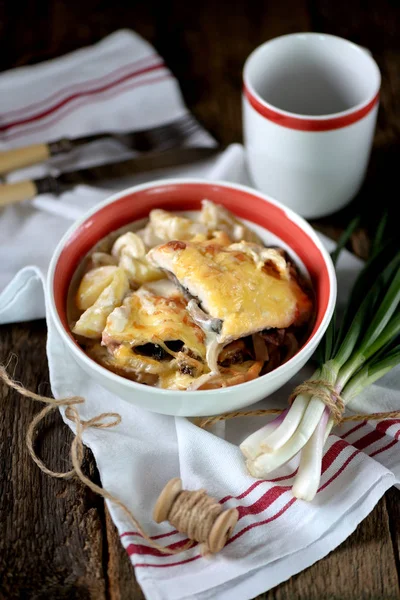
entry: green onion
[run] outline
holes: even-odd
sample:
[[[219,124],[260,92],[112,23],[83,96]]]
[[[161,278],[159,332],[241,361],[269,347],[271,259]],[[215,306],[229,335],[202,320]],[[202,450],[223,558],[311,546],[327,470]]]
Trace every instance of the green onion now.
[[[316,356],[319,357],[319,362],[322,363],[328,361],[332,353],[335,342],[336,320],[336,312],[335,312],[325,333],[324,339],[323,340],[317,349]],[[336,267],[340,254],[347,244],[352,234],[355,230],[359,223],[360,220],[359,217],[353,219],[345,231],[343,232],[338,241],[335,249],[331,254],[331,258],[334,266]]]
[[[383,246],[383,242],[387,226],[388,216],[388,210],[386,209],[378,225],[374,240],[371,247],[370,253],[370,257],[374,256],[378,253],[380,248]]]
[[[363,366],[345,387],[342,393],[342,396],[347,403],[357,396],[366,388],[391,370],[395,365],[400,363],[400,343],[392,349],[388,351],[383,357],[373,358]]]
[[[345,405],[375,381],[387,373],[400,362],[400,253],[397,240],[384,241],[388,217],[386,213],[378,225],[376,235],[371,246],[370,257],[354,283],[342,320],[341,326],[337,329],[335,313],[316,354],[319,365],[311,380],[324,382],[333,387],[341,397]],[[309,501],[313,499],[319,487],[323,449],[326,440],[334,424],[330,410],[319,397],[317,388],[311,393],[301,393],[296,397],[289,410],[252,436],[252,453],[246,453],[248,470],[254,477],[265,478],[273,471],[300,453],[300,463],[292,490],[295,496]],[[354,219],[341,237],[331,256],[335,266],[342,251],[360,221]],[[321,385],[322,390],[330,393],[330,388]],[[246,448],[247,439],[240,446]]]

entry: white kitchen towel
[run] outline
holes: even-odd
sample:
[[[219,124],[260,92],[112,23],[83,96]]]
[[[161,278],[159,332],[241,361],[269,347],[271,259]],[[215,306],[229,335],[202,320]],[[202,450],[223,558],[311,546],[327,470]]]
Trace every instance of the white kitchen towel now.
[[[247,600],[276,585],[315,562],[339,545],[371,510],[386,490],[400,481],[399,443],[400,420],[347,424],[335,430],[326,443],[320,490],[311,504],[293,498],[290,490],[296,465],[295,459],[277,471],[269,482],[256,480],[247,474],[238,445],[246,435],[262,425],[259,417],[228,421],[223,438],[198,428],[186,419],[153,414],[136,408],[111,394],[88,378],[66,351],[52,322],[48,319],[48,355],[52,390],[56,398],[72,395],[83,395],[87,401],[79,409],[82,418],[90,418],[102,412],[115,411],[122,415],[122,423],[113,429],[85,431],[84,441],[94,452],[103,486],[127,505],[156,540],[175,549],[184,543],[184,538],[167,524],[156,525],[151,518],[152,508],[159,493],[169,478],[181,476],[186,490],[203,487],[226,507],[238,507],[240,517],[232,538],[222,552],[210,558],[201,557],[198,546],[177,555],[164,555],[154,549],[134,531],[120,510],[108,502],[112,518],[135,568],[137,578],[149,600],[214,599]],[[0,298],[0,319],[6,315],[8,321],[24,320],[28,305],[34,302],[38,315],[43,304],[43,284],[48,256],[43,253],[42,269],[30,267],[19,273]],[[370,410],[400,409],[399,368],[367,390],[361,399],[368,399]],[[214,178],[237,181],[239,173],[243,183],[247,183],[243,149],[236,144],[222,156],[208,176]],[[344,302],[361,263],[345,251],[338,265],[339,304]],[[310,374],[310,367],[305,367],[289,384],[258,405],[267,407],[284,405],[292,388]],[[12,248],[26,257],[28,245]],[[13,231],[26,224],[22,218]],[[34,232],[27,226],[27,239]],[[5,264],[0,260],[0,274]]]

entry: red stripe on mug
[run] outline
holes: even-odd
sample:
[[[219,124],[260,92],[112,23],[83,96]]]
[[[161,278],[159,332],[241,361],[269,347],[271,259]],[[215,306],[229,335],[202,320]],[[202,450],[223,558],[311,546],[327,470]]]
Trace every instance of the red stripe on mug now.
[[[342,128],[353,124],[359,121],[371,112],[379,100],[379,91],[376,95],[367,105],[351,113],[334,117],[329,117],[320,119],[304,118],[297,117],[280,113],[270,108],[258,100],[244,83],[243,92],[252,107],[262,116],[278,125],[291,129],[303,131],[328,131]]]

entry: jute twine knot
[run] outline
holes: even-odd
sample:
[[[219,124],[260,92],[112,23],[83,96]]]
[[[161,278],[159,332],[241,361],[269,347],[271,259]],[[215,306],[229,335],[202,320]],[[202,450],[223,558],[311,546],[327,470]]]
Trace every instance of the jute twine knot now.
[[[345,411],[345,403],[333,385],[326,381],[321,379],[315,380],[310,379],[299,385],[295,388],[289,398],[289,404],[291,405],[298,395],[301,394],[307,393],[313,396],[317,396],[329,409],[335,425],[339,424],[343,419],[343,415]]]

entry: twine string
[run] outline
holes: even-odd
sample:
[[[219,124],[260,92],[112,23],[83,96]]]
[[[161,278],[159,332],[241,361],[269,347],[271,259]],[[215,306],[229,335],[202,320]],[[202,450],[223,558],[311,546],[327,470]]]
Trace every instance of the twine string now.
[[[297,395],[303,393],[310,393],[320,399],[329,409],[332,417],[336,425],[350,421],[359,421],[376,420],[395,419],[400,418],[400,410],[370,413],[366,414],[355,414],[344,416],[345,408],[345,403],[335,388],[328,382],[324,380],[308,380],[295,388],[289,398],[289,404],[292,404]],[[205,429],[218,422],[241,417],[267,416],[282,414],[286,409],[270,408],[272,409],[260,409],[245,411],[233,411],[218,415],[204,418],[197,421],[197,425],[201,428]]]
[[[77,396],[58,400],[37,394],[26,389],[22,385],[10,378],[4,367],[0,364],[0,378],[6,385],[19,393],[24,397],[43,403],[47,405],[33,419],[28,429],[26,440],[30,456],[41,470],[48,475],[55,478],[68,479],[75,475],[89,488],[121,509],[142,537],[154,548],[165,554],[177,554],[191,547],[194,542],[190,540],[187,544],[175,549],[168,548],[157,543],[146,533],[138,520],[123,502],[105,489],[100,487],[90,480],[82,471],[82,464],[84,453],[84,448],[82,436],[86,429],[93,428],[103,429],[117,426],[121,421],[121,416],[117,413],[110,412],[102,413],[88,420],[81,419],[76,406],[84,403],[84,398]],[[34,442],[39,424],[49,413],[59,407],[66,407],[66,417],[75,424],[76,430],[75,436],[71,445],[71,457],[73,468],[67,472],[58,472],[50,470],[39,458],[34,449]],[[183,525],[185,520],[179,520]]]
[[[208,495],[205,490],[201,489],[196,491],[190,491],[182,490],[175,499],[170,510],[168,517],[169,522],[179,531],[187,534],[189,538],[198,542],[207,543],[209,534],[216,519],[223,510],[221,505]]]
[[[329,409],[335,425],[339,424],[342,420],[345,409],[345,405],[344,401],[333,385],[325,380],[318,379],[316,380],[310,379],[299,385],[295,388],[289,398],[290,406],[299,394],[310,394],[313,396],[317,396]]]

